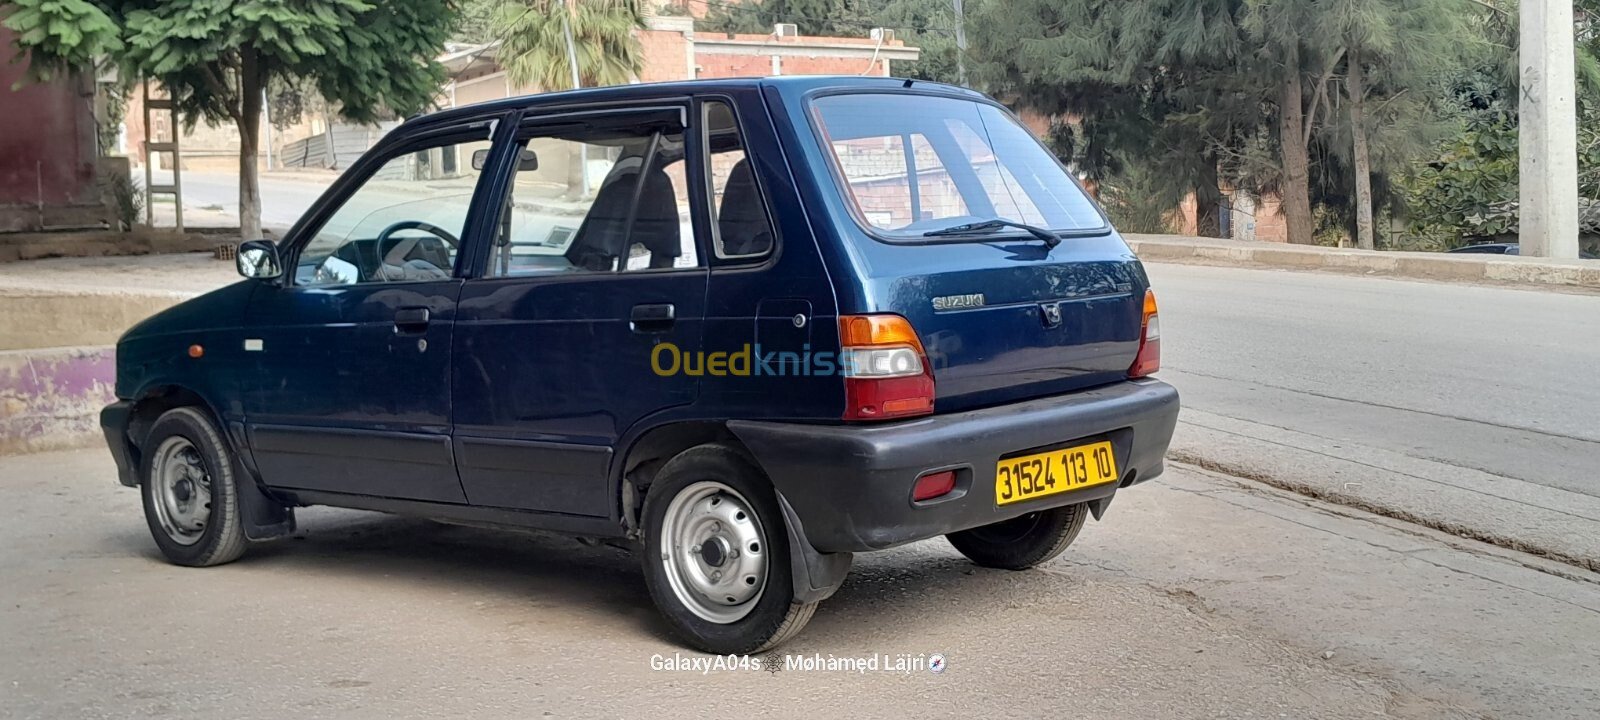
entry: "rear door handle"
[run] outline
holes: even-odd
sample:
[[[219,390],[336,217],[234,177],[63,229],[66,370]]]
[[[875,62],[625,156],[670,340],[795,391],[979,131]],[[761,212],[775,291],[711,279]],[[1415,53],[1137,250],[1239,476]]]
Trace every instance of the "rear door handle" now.
[[[408,307],[396,310],[394,322],[396,333],[419,332],[426,330],[430,321],[430,310],[425,307]]]
[[[659,333],[669,331],[675,324],[675,308],[673,304],[666,303],[635,305],[632,309],[630,317],[630,328],[636,333]]]

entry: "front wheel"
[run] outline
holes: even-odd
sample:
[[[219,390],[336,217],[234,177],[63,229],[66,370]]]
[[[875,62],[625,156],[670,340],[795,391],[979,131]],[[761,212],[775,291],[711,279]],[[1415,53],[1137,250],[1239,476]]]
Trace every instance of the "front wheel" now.
[[[642,520],[645,545],[643,568],[651,598],[677,633],[696,649],[717,654],[749,654],[773,648],[796,634],[811,618],[817,603],[795,603],[787,534],[774,490],[762,472],[734,450],[721,445],[701,445],[678,454],[661,469],[647,493]]]
[[[188,406],[169,410],[156,420],[142,449],[145,455],[142,476],[141,493],[148,526],[162,554],[173,564],[198,567],[217,565],[233,561],[242,555],[247,545],[239,510],[233,459],[217,428],[204,413]]]
[[[999,569],[1020,570],[1031,568],[1056,557],[1070,545],[1081,530],[1089,513],[1087,504],[1078,504],[1032,512],[1004,521],[946,535],[951,545],[978,565]]]

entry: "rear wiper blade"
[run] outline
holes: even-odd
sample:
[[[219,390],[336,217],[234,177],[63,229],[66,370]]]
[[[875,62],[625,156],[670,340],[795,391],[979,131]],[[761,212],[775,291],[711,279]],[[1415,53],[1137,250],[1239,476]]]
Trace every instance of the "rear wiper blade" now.
[[[986,234],[1006,228],[1012,228],[1024,230],[1045,243],[1047,247],[1052,249],[1061,242],[1060,236],[1050,230],[1019,222],[998,218],[994,219],[956,225],[923,233],[923,237],[937,237]]]

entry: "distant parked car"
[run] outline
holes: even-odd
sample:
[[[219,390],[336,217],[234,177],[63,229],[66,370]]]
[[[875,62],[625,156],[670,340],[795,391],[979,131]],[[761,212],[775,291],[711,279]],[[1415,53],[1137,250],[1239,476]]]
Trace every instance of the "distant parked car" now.
[[[1519,243],[1486,243],[1463,246],[1449,250],[1448,253],[1498,254],[1507,255],[1520,255]],[[1600,259],[1600,256],[1585,252],[1580,252],[1579,257],[1585,259]]]
[[[1177,391],[1156,379],[1160,344],[1156,300],[1142,264],[1061,165],[998,102],[970,90],[900,79],[788,77],[614,87],[509,99],[409,120],[357,161],[281,242],[247,241],[236,253],[245,281],[179,305],[138,324],[117,343],[117,397],[101,418],[123,485],[140,486],[149,526],[162,553],[177,565],[211,566],[237,559],[249,542],[291,534],[296,506],[328,505],[406,514],[475,525],[551,530],[623,543],[639,550],[647,590],[672,626],[694,647],[719,654],[763,651],[793,635],[843,580],[855,554],[941,536],[979,565],[1020,571],[1054,558],[1122,491],[1160,475],[1180,407]],[[569,157],[611,166],[591,192],[569,193]]]

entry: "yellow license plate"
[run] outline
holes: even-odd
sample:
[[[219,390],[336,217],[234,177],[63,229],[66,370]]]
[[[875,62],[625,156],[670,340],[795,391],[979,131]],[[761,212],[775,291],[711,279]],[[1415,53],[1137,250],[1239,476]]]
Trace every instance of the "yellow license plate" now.
[[[1110,442],[1099,442],[1091,444],[1002,460],[997,464],[995,487],[996,504],[1004,505],[1112,482],[1119,478]]]

